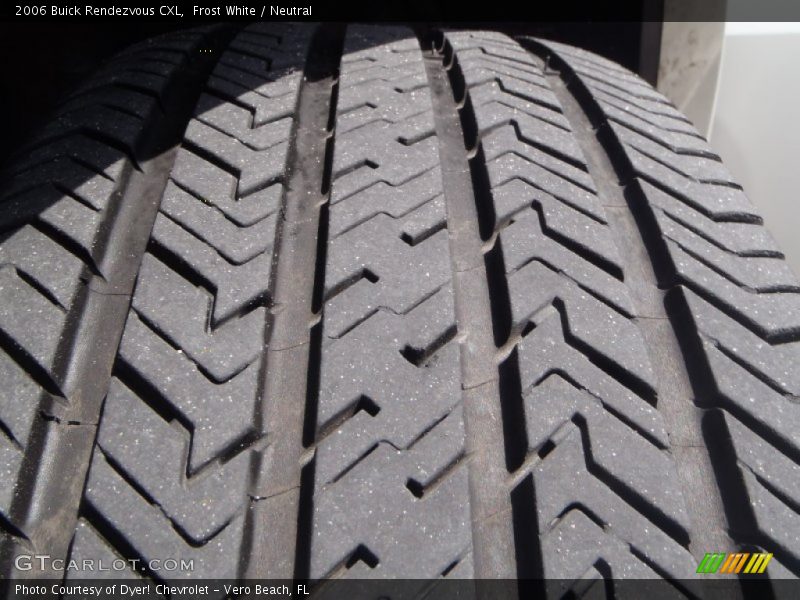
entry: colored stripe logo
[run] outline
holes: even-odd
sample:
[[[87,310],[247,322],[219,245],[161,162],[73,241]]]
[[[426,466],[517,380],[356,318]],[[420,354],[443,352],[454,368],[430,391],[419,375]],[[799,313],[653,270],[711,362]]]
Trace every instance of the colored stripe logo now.
[[[720,573],[725,574],[737,574],[741,573],[750,574],[759,574],[764,573],[769,562],[774,555],[771,553],[706,553],[704,557],[698,566],[696,572],[706,574]]]

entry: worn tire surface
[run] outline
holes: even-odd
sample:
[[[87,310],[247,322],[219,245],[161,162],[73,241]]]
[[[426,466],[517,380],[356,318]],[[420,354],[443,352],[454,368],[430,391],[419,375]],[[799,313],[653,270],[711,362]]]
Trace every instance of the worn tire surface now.
[[[773,552],[767,575],[776,578],[800,575],[800,288],[753,207],[715,154],[684,116],[640,78],[599,56],[559,44],[492,33],[414,31],[401,27],[272,25],[178,33],[130,48],[67,98],[53,119],[6,170],[0,194],[0,528],[3,574],[26,578],[86,576],[70,569],[19,569],[18,556],[43,553],[60,559],[130,560],[129,577],[261,577],[554,578],[565,582],[588,576],[690,579],[705,552]],[[185,558],[188,565],[167,573],[157,567],[164,558]]]

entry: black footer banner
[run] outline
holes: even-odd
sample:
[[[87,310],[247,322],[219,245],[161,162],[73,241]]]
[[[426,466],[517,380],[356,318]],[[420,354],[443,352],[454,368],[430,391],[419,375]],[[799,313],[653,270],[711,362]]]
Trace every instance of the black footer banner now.
[[[490,580],[352,579],[310,583],[287,580],[186,580],[158,582],[136,579],[7,580],[0,583],[4,598],[15,600],[47,598],[127,600],[244,598],[354,600],[470,599],[485,600],[548,598],[624,598],[654,600],[688,598],[719,600],[741,597],[743,591],[750,597],[784,599],[800,597],[800,580],[771,580],[763,577],[737,577],[682,580],[615,580],[600,577],[569,581],[557,580]]]

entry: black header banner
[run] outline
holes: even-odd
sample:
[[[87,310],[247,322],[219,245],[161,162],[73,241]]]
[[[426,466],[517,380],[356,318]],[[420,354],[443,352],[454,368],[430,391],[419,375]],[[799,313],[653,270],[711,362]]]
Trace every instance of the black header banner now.
[[[104,20],[128,20],[181,21],[188,25],[217,20],[316,21],[395,21],[438,24],[450,23],[579,22],[730,21],[800,21],[800,3],[789,0],[760,0],[756,2],[744,0],[693,0],[677,3],[670,0],[605,0],[590,2],[584,0],[528,1],[493,0],[489,2],[467,2],[463,0],[406,0],[402,2],[388,2],[376,0],[342,0],[335,2],[315,0],[247,0],[231,3],[196,3],[177,0],[153,2],[21,2],[1,6],[0,16],[3,20],[36,21],[69,21],[92,22]]]

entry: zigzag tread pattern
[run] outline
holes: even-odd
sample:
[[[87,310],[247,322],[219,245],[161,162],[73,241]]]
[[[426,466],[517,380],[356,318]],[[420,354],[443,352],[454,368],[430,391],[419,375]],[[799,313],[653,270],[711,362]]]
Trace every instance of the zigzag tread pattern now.
[[[682,494],[675,440],[660,409],[659,383],[624,255],[613,235],[615,206],[604,206],[576,134],[549,81],[542,61],[502,34],[460,32],[445,35],[446,66],[459,106],[480,215],[489,288],[498,295],[496,358],[503,404],[519,407],[517,423],[506,423],[508,488],[518,534],[534,540],[538,565],[517,569],[566,583],[586,578],[686,578],[698,565],[692,552],[690,507]],[[222,54],[196,105],[170,174],[141,265],[102,414],[69,559],[191,559],[193,566],[170,577],[236,579],[252,501],[253,451],[269,456],[270,433],[260,430],[265,339],[286,169],[310,27],[258,24],[241,31]],[[330,200],[324,208],[321,302],[319,375],[310,459],[309,573],[310,579],[473,577],[471,493],[463,401],[466,382],[454,286],[463,257],[452,255],[432,97],[417,38],[406,28],[353,26],[347,32],[337,92]],[[695,399],[727,454],[732,494],[747,500],[732,513],[730,536],[744,548],[775,552],[774,576],[800,575],[800,373],[800,287],[743,192],[686,118],[647,84],[610,61],[571,47],[551,44],[593,97],[630,170],[629,190],[649,208],[670,273],[668,307],[682,319],[677,335],[697,357],[708,393]],[[69,317],[85,281],[106,276],[98,230],[132,170],[140,168],[138,146],[150,115],[162,110],[167,81],[192,53],[198,35],[182,35],[136,46],[67,99],[53,124],[41,132],[6,175],[0,224],[0,461],[0,542],[28,533],[6,516],[42,398],[70,401],[70,390],[54,367]],[[160,579],[145,568],[128,576]]]
[[[547,42],[568,63],[595,100],[630,169],[632,184],[649,207],[671,264],[675,297],[680,301],[692,340],[703,363],[703,376],[710,384],[708,396],[697,401],[718,416],[718,436],[729,441],[727,460],[739,471],[739,492],[746,496],[747,511],[731,524],[735,540],[773,551],[783,573],[794,578],[800,575],[800,490],[796,484],[800,470],[800,407],[796,404],[800,383],[796,366],[800,363],[800,297],[798,283],[761,221],[758,213],[702,138],[684,126],[679,133],[659,119],[643,123],[638,107],[645,84],[631,73],[619,72],[612,99],[601,81],[606,61],[587,52]],[[645,95],[666,114],[675,112],[667,100],[651,89]]]
[[[269,442],[255,423],[261,395],[260,382],[276,228],[284,185],[290,129],[312,29],[290,25],[252,25],[237,35],[219,59],[196,106],[174,164],[139,273],[104,410],[85,493],[82,521],[71,550],[74,557],[110,553],[147,561],[174,556],[194,560],[194,570],[170,574],[179,577],[236,578],[246,511],[249,505],[250,451],[262,449]]]
[[[465,437],[461,400],[459,360],[444,201],[430,94],[418,41],[409,29],[350,26],[345,39],[337,110],[326,265],[315,460],[310,575],[313,580],[328,576],[436,578],[469,552],[471,541],[467,473],[463,460]],[[470,572],[470,561],[465,557],[461,569]]]
[[[635,311],[612,233],[572,129],[543,73],[542,63],[512,40],[498,33],[447,33],[446,37],[466,90],[466,106],[474,115],[479,145],[477,155],[484,161],[495,218],[493,252],[500,250],[506,277],[511,321],[504,368],[515,381],[524,417],[524,448],[518,464],[509,464],[515,508],[535,522],[529,533],[538,545],[541,564],[527,567],[531,573],[568,582],[580,578],[600,563],[608,565],[614,577],[683,577],[694,569],[693,557],[687,549],[689,521],[663,418],[653,404],[657,386],[643,336],[633,318]],[[515,135],[510,122],[498,128],[496,104],[485,101],[490,96],[514,107]],[[547,155],[564,165],[541,170],[544,163],[528,139],[558,150]],[[545,119],[540,107],[549,106]],[[553,123],[560,124],[555,136]]]
[[[113,58],[84,86],[65,99],[56,110],[56,117],[20,150],[3,173],[0,228],[0,378],[4,383],[0,399],[0,515],[7,520],[22,463],[43,398],[55,397],[68,404],[72,391],[62,379],[64,372],[56,367],[58,349],[65,335],[68,315],[79,308],[79,298],[92,276],[103,276],[103,245],[97,242],[112,202],[124,192],[129,173],[140,158],[137,149],[154,114],[160,110],[156,97],[165,90],[202,38],[199,32],[187,32],[157,38]],[[134,73],[149,61],[157,46],[172,50],[159,56],[158,75],[138,79],[138,92],[132,92],[114,82],[137,78]],[[24,536],[24,527],[10,523]]]

